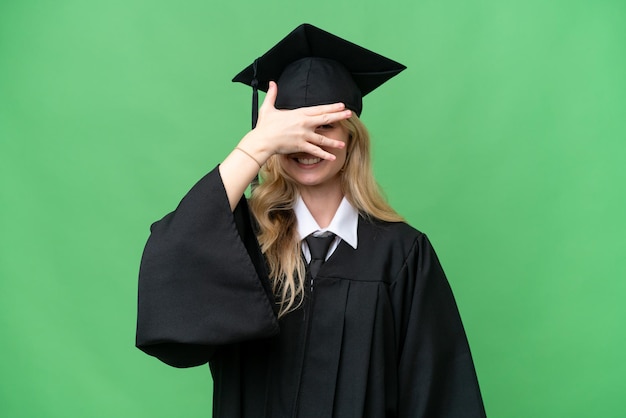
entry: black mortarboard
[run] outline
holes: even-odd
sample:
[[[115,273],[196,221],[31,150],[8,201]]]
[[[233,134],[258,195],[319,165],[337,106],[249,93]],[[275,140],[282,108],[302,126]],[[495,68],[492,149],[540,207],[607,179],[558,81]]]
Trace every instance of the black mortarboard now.
[[[342,102],[359,116],[362,110],[362,97],[370,92],[406,68],[401,64],[327,32],[309,24],[302,24],[294,30],[266,53],[234,77],[233,82],[240,82],[253,87],[253,128],[256,123],[256,112],[258,105],[256,95],[257,88],[266,92],[270,81],[275,81],[279,84],[276,108],[292,109],[301,107]]]

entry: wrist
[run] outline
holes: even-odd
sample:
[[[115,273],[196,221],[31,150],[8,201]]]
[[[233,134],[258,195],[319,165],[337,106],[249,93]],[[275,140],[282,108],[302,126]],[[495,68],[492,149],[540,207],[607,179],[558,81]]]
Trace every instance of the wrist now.
[[[255,161],[259,168],[260,170],[262,167],[262,163],[261,163],[251,154],[244,149],[238,146],[234,148],[234,149],[241,152],[251,159]]]
[[[246,134],[235,148],[245,152],[252,158],[261,166],[275,153],[272,150],[264,146],[262,142],[259,138],[255,138],[254,131],[252,131]]]

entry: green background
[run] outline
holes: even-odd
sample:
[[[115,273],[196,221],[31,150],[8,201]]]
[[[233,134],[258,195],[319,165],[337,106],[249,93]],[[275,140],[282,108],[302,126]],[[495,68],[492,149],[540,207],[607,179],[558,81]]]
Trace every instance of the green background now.
[[[316,2],[105,0],[0,1],[0,415],[4,417],[210,417],[211,381],[207,367],[184,370],[170,368],[134,349],[136,282],[139,261],[150,223],[172,210],[185,192],[199,177],[219,163],[249,127],[249,88],[229,82],[235,74],[301,22],[312,23],[406,64],[409,69],[366,98],[362,118],[373,133],[375,171],[392,204],[416,227],[430,234],[454,289],[472,348],[489,417],[626,417],[625,385],[626,205],[626,3],[622,0],[491,0]]]

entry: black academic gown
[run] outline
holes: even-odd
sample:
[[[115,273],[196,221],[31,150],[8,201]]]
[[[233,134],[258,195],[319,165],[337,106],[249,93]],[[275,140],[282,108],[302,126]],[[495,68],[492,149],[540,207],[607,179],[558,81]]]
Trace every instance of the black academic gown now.
[[[139,282],[137,347],[175,367],[188,367],[209,363],[214,382],[213,418],[286,417],[352,418],[415,417],[484,417],[485,413],[468,344],[452,293],[433,249],[426,236],[404,223],[388,223],[358,218],[358,250],[342,242],[320,270],[313,285],[308,281],[302,307],[278,320],[264,260],[257,244],[245,198],[232,213],[218,172],[216,168],[197,183],[181,202],[176,210],[154,224],[142,258]]]

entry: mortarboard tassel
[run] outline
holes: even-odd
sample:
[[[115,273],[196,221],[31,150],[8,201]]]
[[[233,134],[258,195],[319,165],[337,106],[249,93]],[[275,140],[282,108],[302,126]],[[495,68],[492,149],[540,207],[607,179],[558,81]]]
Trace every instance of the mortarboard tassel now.
[[[252,95],[252,128],[253,130],[256,126],[258,118],[258,87],[257,72],[257,68],[258,58],[254,60],[252,67],[253,67],[253,78],[251,82],[251,86],[253,90]],[[259,177],[258,172],[255,177],[251,183],[251,190],[254,190],[259,183]]]
[[[251,86],[253,90],[252,95],[252,130],[256,127],[258,116],[258,86],[257,73],[257,69],[258,57],[253,63],[253,78],[251,82]]]

